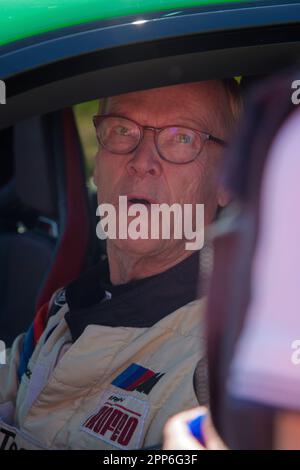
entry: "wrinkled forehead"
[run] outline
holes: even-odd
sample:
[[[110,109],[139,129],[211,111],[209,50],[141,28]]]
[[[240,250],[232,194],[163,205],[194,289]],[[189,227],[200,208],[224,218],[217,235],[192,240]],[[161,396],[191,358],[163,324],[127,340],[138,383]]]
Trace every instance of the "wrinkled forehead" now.
[[[224,127],[222,123],[223,117],[223,112],[220,112],[221,108],[228,106],[224,89],[222,83],[218,81],[211,81],[179,85],[135,92],[119,95],[106,99],[100,106],[100,112],[116,114],[122,115],[133,119],[145,125],[154,125],[158,127],[170,124],[184,124],[193,127],[199,127],[210,132],[215,132]]]

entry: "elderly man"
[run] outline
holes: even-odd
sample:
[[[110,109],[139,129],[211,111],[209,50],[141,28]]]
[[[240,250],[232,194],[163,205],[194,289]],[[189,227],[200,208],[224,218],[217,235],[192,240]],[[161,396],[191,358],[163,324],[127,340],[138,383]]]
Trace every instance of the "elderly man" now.
[[[17,338],[9,355],[8,364],[0,369],[0,412],[1,420],[0,447],[5,448],[50,449],[131,449],[154,445],[161,440],[162,428],[168,416],[197,404],[193,388],[193,376],[196,365],[203,354],[203,338],[201,312],[203,299],[197,300],[198,252],[185,249],[186,237],[165,239],[160,237],[141,239],[118,236],[107,240],[108,263],[102,263],[53,296],[47,314],[47,326],[33,352],[28,350],[28,335]],[[137,202],[149,212],[151,204],[205,205],[205,224],[213,220],[218,207],[226,204],[227,196],[219,185],[216,174],[222,151],[234,124],[238,103],[232,84],[220,80],[169,87],[120,95],[106,100],[102,115],[93,118],[100,146],[96,159],[95,182],[97,186],[99,204],[110,204],[118,209],[120,195],[126,197],[130,206]]]

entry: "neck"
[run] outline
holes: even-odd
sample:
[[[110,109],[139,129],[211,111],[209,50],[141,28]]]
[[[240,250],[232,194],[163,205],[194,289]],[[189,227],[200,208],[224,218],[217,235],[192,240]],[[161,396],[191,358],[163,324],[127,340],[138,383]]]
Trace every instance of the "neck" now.
[[[192,254],[194,252],[183,249],[184,250],[172,250],[172,253],[162,252],[151,255],[140,255],[129,253],[124,253],[124,251],[112,244],[107,240],[107,251],[109,266],[111,283],[115,285],[128,283],[128,282],[145,278],[165,271],[178,264]],[[174,251],[176,251],[176,255],[174,257]]]

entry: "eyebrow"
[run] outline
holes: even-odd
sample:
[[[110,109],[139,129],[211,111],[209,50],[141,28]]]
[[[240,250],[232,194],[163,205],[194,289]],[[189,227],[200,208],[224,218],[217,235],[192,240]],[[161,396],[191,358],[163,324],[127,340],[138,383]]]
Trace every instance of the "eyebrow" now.
[[[186,126],[188,127],[192,127],[196,129],[201,128],[202,131],[207,130],[205,131],[210,132],[209,130],[211,126],[209,124],[208,120],[205,119],[201,117],[197,120],[192,118],[187,118],[185,119],[183,124],[180,124],[181,125],[184,127]],[[178,126],[179,124],[179,122],[177,122]]]
[[[178,116],[174,119],[171,120],[173,121],[165,125],[168,126],[176,126],[192,128],[196,129],[201,130],[208,133],[212,132],[210,129],[211,126],[209,126],[208,121],[201,118],[198,120],[192,118],[186,117],[183,122],[182,117]],[[119,111],[109,110],[108,114],[116,115],[122,117],[126,118],[130,120],[133,120],[139,123],[140,122],[135,120],[135,119],[128,115],[126,111],[120,110]],[[164,126],[159,126],[162,127],[166,127]]]

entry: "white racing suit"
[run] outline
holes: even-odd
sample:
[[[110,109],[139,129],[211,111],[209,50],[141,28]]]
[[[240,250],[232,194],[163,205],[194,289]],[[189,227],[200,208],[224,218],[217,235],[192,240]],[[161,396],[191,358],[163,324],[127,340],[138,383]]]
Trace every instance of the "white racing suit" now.
[[[202,320],[204,300],[193,300],[166,315],[150,326],[115,326],[87,323],[76,337],[65,314],[73,315],[69,303],[65,301],[48,319],[46,327],[36,346],[19,383],[17,374],[24,335],[18,337],[7,355],[7,364],[0,367],[0,449],[135,449],[154,446],[161,442],[163,426],[168,418],[177,412],[198,405],[192,383],[196,366],[204,351]],[[154,298],[152,306],[149,301],[144,309],[148,312],[157,305]],[[142,287],[140,294],[147,288],[147,281]],[[55,304],[56,294],[51,305]],[[166,276],[162,283],[169,280]]]

